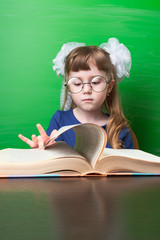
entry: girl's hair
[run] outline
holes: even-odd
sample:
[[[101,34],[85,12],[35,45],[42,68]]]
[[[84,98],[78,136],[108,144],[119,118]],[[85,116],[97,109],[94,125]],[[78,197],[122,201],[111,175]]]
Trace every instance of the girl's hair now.
[[[96,46],[84,46],[73,49],[71,52],[66,58],[65,67],[65,74],[66,82],[68,81],[68,77],[71,70],[76,72],[80,70],[90,70],[90,63],[94,64],[99,70],[105,71],[107,76],[110,80],[114,79],[116,81],[116,72],[115,67],[111,62],[109,54],[104,50]],[[108,110],[107,111],[110,115],[110,117],[106,127],[108,141],[112,148],[121,148],[123,147],[123,143],[119,141],[119,135],[122,129],[123,129],[128,126],[128,125],[127,121],[122,112],[121,107],[119,101],[118,93],[117,82],[116,82],[111,92],[106,98],[104,102],[104,110]],[[62,109],[64,109],[65,104],[67,97],[67,88],[65,94],[64,104]],[[71,108],[74,108],[75,106],[74,102],[72,102],[72,104]]]

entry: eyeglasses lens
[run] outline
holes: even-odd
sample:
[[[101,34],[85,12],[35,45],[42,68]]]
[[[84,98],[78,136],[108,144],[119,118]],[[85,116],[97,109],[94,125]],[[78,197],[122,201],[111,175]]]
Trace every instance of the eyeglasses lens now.
[[[80,79],[75,77],[69,79],[69,80],[67,85],[70,92],[75,93],[75,94],[81,92],[85,84],[91,84],[90,85],[91,89],[96,92],[101,92],[105,90],[107,85],[106,79],[104,77],[100,76],[96,76],[88,83],[87,82],[83,83],[84,82]]]

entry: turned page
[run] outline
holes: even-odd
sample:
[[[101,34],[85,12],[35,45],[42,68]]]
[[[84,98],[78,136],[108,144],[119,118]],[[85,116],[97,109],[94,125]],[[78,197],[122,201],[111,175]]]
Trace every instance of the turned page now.
[[[80,127],[74,128],[75,134],[76,132],[76,137],[75,150],[85,157],[92,166],[94,168],[97,161],[100,157],[106,145],[107,139],[106,133],[105,133],[104,129],[99,126],[95,124],[84,124],[80,125],[78,126]]]
[[[89,123],[85,123],[81,124],[65,126],[58,130],[58,132],[47,142],[47,146],[51,140],[56,138],[64,132],[72,128],[74,131],[76,135],[76,141],[74,149],[84,157],[85,157],[90,164],[94,167],[97,161],[101,155],[106,145],[107,139],[106,133],[105,133],[104,129],[99,126],[95,124]]]

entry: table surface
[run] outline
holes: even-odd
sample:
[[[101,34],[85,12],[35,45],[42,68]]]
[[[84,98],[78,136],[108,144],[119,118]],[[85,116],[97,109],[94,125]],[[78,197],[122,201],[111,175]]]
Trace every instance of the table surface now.
[[[160,177],[119,177],[107,177],[61,178],[29,179],[0,179],[0,235],[2,240],[15,239],[17,240],[22,239],[43,239],[47,240],[54,239],[101,239],[99,240],[108,239],[124,239],[146,239],[160,239]]]

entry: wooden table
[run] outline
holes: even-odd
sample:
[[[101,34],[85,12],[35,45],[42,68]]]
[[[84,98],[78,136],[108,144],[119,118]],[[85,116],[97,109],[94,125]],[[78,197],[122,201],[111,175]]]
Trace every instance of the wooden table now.
[[[66,178],[26,179],[0,179],[0,239],[5,240],[13,239],[18,240],[34,240],[66,239],[64,240],[80,239],[119,240],[121,239],[126,240],[139,239],[143,240],[152,239],[160,240],[160,177],[88,177],[84,178]]]

